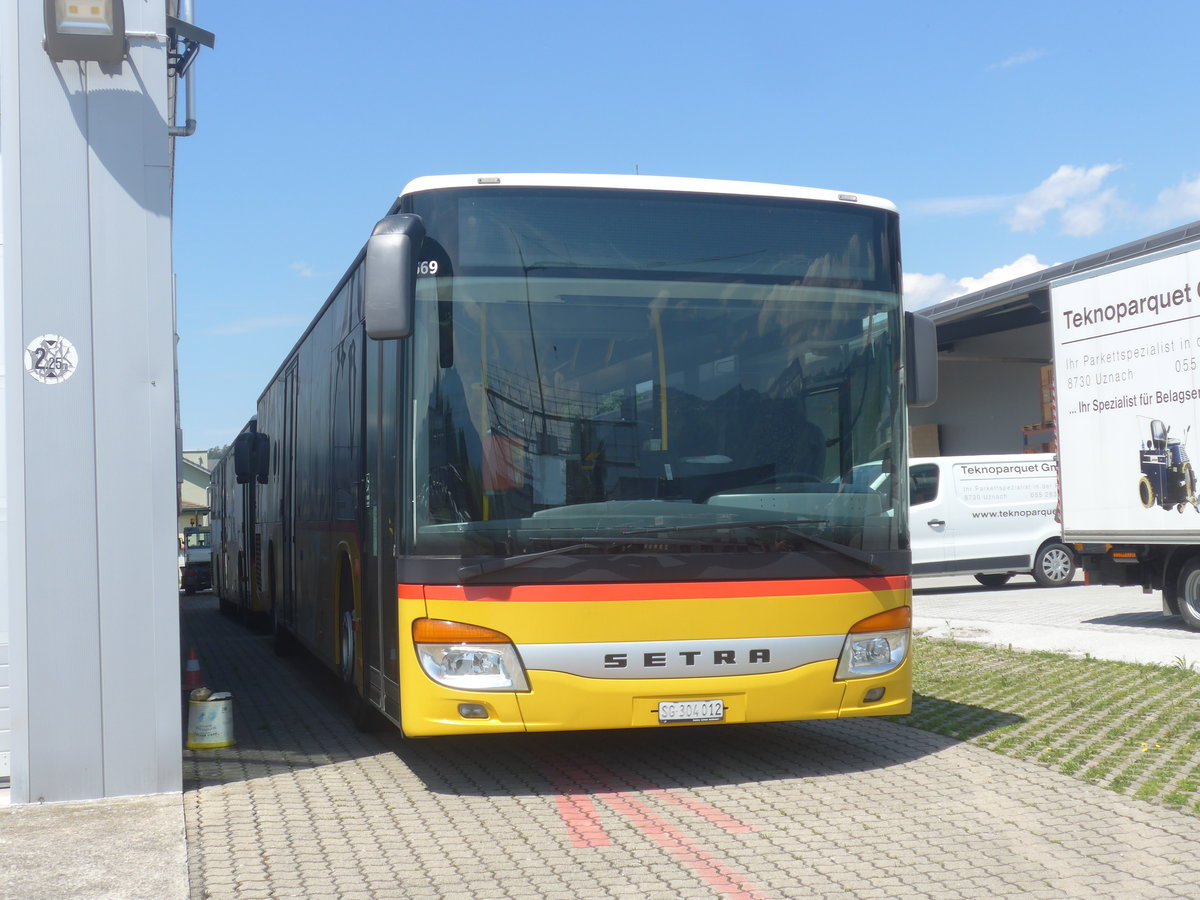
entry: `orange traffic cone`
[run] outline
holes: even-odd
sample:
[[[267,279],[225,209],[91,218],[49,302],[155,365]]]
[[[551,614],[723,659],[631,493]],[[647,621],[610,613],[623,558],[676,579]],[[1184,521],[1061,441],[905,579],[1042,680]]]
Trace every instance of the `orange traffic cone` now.
[[[186,662],[183,683],[183,690],[193,690],[203,686],[203,681],[197,654],[195,649],[191,648]]]

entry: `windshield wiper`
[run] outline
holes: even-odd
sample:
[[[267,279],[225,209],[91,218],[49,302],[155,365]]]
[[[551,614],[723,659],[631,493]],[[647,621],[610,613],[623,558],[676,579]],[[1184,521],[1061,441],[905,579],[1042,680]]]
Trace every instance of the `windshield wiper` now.
[[[809,534],[796,527],[802,525],[827,524],[827,520],[813,519],[743,521],[685,525],[679,526],[667,526],[623,532],[627,535],[634,535],[716,530],[728,531],[743,528],[758,530],[773,528],[780,529],[813,545],[830,551],[861,564],[876,574],[884,574],[886,570],[875,562],[875,554],[863,551]]]
[[[478,563],[461,566],[457,572],[461,583],[465,582],[541,559],[558,555],[567,554],[588,548],[636,545],[695,545],[694,541],[651,540],[647,539],[641,540],[624,537],[594,537],[580,539],[574,543],[544,551],[520,554],[508,557],[488,559]]]

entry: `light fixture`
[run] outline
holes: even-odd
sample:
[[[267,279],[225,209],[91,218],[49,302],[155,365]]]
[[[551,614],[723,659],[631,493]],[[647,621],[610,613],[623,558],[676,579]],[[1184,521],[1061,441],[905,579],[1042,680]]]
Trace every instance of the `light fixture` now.
[[[73,60],[117,64],[121,63],[126,53],[125,19],[123,0],[43,0],[46,37],[45,48],[49,56],[56,61]]]

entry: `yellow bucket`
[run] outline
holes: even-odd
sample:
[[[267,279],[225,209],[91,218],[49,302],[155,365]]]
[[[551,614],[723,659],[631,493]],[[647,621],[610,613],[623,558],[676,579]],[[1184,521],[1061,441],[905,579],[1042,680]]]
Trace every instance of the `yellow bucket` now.
[[[208,699],[202,700],[190,699],[186,747],[190,749],[213,749],[235,745],[233,721],[233,699],[231,694],[225,692],[211,695]]]

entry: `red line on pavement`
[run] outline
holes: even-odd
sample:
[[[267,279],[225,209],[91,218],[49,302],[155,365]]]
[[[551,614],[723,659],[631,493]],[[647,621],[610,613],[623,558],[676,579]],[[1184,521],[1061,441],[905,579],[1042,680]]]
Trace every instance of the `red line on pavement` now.
[[[611,846],[612,842],[604,829],[595,806],[590,797],[577,795],[571,796],[563,795],[555,798],[559,813],[565,824],[572,841],[572,846],[579,848]]]
[[[619,794],[600,794],[601,798],[628,821],[661,847],[695,872],[703,881],[723,895],[736,900],[757,900],[766,896],[733,869],[719,862],[680,831],[662,819],[642,803],[630,797]]]
[[[644,791],[671,804],[683,807],[730,833],[745,833],[756,832],[758,828],[740,821],[724,812],[687,795],[676,795],[665,789],[651,788]]]
[[[642,790],[656,799],[685,808],[732,832],[747,832],[755,829],[694,798],[677,796],[640,778],[623,776],[634,790],[626,790],[614,783],[622,777],[593,760],[577,761],[554,756],[544,758],[546,776],[561,795],[554,800],[574,847],[610,846],[612,842],[601,823],[591,796],[602,801],[634,827],[694,872],[700,879],[723,895],[736,900],[757,900],[765,896],[733,868],[720,862],[687,835],[630,794]]]
[[[596,781],[611,790],[619,790],[614,785],[614,779],[624,780],[632,789],[650,795],[667,803],[687,809],[730,833],[746,833],[758,831],[757,827],[748,824],[688,794],[676,794],[671,789],[661,788],[646,780],[635,775],[627,774],[620,775],[592,760],[580,765],[580,770],[586,772]]]
[[[633,788],[673,805],[682,807],[687,809],[730,833],[740,833],[757,832],[757,827],[743,822],[708,804],[687,794],[676,794],[670,789],[656,787],[651,783],[635,776],[625,776],[627,780]]]

